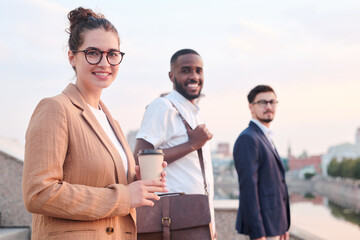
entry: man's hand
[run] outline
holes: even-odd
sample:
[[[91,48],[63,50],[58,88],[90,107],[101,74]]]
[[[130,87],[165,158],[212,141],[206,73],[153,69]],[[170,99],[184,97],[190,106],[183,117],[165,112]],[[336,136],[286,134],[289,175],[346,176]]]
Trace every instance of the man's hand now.
[[[280,240],[289,240],[289,232],[285,232],[284,234],[280,236]]]
[[[199,149],[204,145],[206,144],[206,142],[210,140],[213,136],[213,134],[209,132],[210,131],[206,128],[205,124],[200,124],[202,125],[198,125],[195,129],[188,131],[189,142],[194,149],[194,150],[198,150]]]
[[[266,240],[266,237],[264,235],[263,237],[255,239],[253,240]]]

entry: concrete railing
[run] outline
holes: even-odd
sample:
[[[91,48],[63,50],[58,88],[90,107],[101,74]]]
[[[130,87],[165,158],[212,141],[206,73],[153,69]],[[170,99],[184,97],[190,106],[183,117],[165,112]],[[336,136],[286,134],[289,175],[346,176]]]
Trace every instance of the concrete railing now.
[[[0,240],[30,240],[30,232],[29,228],[1,228],[0,226]]]
[[[247,236],[236,233],[235,226],[236,218],[238,206],[238,200],[215,200],[214,203],[215,211],[216,227],[218,236],[218,240],[250,240]],[[8,228],[0,227],[0,240],[30,240],[30,232],[29,228]],[[291,240],[323,240],[316,236],[297,227],[292,225],[290,229]]]
[[[229,240],[227,239],[236,240],[250,240],[247,236],[236,233],[235,226],[237,212],[239,201],[237,200],[215,200],[214,202],[215,214],[216,228],[218,236],[218,240]],[[296,226],[292,225],[289,231],[291,240],[324,240],[311,233],[307,232]]]

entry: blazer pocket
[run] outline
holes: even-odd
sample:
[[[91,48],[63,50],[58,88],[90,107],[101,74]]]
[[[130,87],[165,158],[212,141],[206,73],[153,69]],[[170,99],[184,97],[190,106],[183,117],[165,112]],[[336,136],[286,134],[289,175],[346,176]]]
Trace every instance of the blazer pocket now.
[[[268,188],[263,188],[261,189],[261,193],[259,197],[260,204],[261,210],[276,208],[279,195],[278,195],[275,187],[270,187]]]
[[[273,195],[271,196],[267,196],[263,198],[262,199],[261,201],[260,199],[261,211],[269,209],[273,209],[278,207],[278,196]]]

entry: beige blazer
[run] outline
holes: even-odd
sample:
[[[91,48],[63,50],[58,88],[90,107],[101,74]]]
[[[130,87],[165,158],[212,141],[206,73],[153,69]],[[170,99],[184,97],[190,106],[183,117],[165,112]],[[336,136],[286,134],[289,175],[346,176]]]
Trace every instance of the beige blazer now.
[[[126,185],[134,180],[135,176],[133,156],[123,133],[117,121],[112,118],[105,105],[101,101],[100,104],[125,151],[128,161],[129,171],[125,173],[121,157],[74,84],[69,84],[65,90],[57,96],[41,100],[31,118],[26,135],[25,155],[23,177],[23,196],[25,205],[28,211],[33,213],[32,232],[32,240],[44,239],[51,240],[59,239],[64,240],[70,239],[83,240],[111,239],[132,240],[136,239],[135,209],[130,209],[130,196]]]

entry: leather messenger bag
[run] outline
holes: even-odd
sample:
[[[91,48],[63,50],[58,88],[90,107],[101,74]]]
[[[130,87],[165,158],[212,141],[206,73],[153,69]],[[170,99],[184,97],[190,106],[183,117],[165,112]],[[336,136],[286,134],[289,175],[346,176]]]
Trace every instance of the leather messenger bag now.
[[[205,194],[192,194],[176,193],[160,194],[160,201],[154,201],[154,206],[152,207],[146,206],[137,208],[137,224],[138,240],[212,240],[211,219],[208,195],[204,164],[203,160],[202,149],[200,148],[197,152],[204,182],[204,186]],[[178,112],[187,130],[191,130],[190,126],[180,113],[173,103],[171,102],[173,106]]]
[[[187,194],[179,193],[171,196],[161,196],[160,200],[158,200],[153,207],[144,206],[137,209],[137,222],[138,240],[182,240],[191,239],[208,240],[212,239],[210,226],[211,218],[209,208],[209,203],[207,195],[201,194]]]

